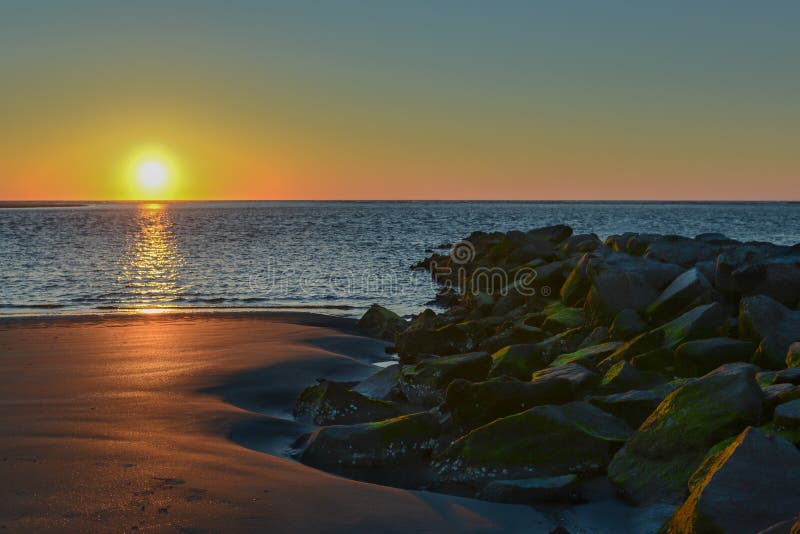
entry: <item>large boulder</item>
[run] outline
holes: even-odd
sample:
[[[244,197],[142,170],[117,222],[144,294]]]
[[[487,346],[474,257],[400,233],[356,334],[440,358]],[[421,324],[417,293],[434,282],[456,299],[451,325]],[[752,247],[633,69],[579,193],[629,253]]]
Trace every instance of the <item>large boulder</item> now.
[[[657,290],[642,273],[635,271],[623,271],[609,270],[600,273],[595,276],[588,291],[585,304],[585,313],[587,321],[591,324],[608,324],[618,312],[624,309],[631,309],[642,310],[658,295]]]
[[[523,382],[515,380],[500,380],[475,383],[459,379],[450,384],[446,392],[445,401],[453,417],[453,422],[462,430],[469,430],[488,423],[496,419],[524,411],[535,406],[547,404],[561,404],[575,400],[575,394],[568,381],[546,380],[535,382]]]
[[[680,345],[675,349],[674,356],[678,374],[682,376],[697,376],[705,374],[726,363],[741,362],[748,362],[752,359],[756,346],[753,342],[723,337],[715,337],[706,339],[690,341]]]
[[[316,385],[308,387],[301,392],[296,401],[294,409],[294,415],[299,418],[305,418],[317,425],[350,424],[387,419],[399,415],[400,411],[393,403],[381,400],[373,399],[349,389],[350,385],[326,380],[322,380]]]
[[[377,304],[373,304],[356,324],[356,329],[360,332],[367,336],[384,339],[390,341],[394,341],[396,335],[406,329],[410,325],[404,319],[395,313]]]
[[[421,460],[429,457],[438,444],[440,425],[438,417],[431,412],[420,412],[383,421],[353,425],[322,426],[312,433],[301,456],[301,461],[314,467],[336,471],[346,468],[375,467],[401,465],[414,460]]]
[[[521,413],[502,418],[474,430],[456,441],[435,459],[433,466],[440,481],[479,484],[495,479],[511,479],[602,472],[616,449],[630,434],[630,428],[622,421],[585,402],[575,402],[559,406],[538,406]]]
[[[779,522],[795,518],[800,508],[800,451],[792,444],[776,436],[766,436],[759,428],[748,427],[732,441],[727,441],[712,449],[701,466],[692,476],[689,482],[690,495],[661,531],[677,534],[708,532],[721,532],[733,534],[747,534],[759,532]]]
[[[615,456],[608,469],[609,478],[632,500],[639,503],[659,500],[676,501],[684,498],[686,485],[690,475],[699,465],[708,449],[716,443],[739,432],[746,426],[758,424],[762,408],[762,392],[755,379],[755,368],[748,364],[736,363],[724,365],[699,379],[688,382],[667,396]]]
[[[667,286],[656,299],[649,304],[645,311],[646,315],[657,322],[671,319],[684,311],[688,308],[715,301],[718,297],[712,285],[698,269],[693,268],[680,275]]]
[[[407,366],[402,369],[400,388],[410,402],[425,406],[433,406],[443,401],[445,388],[455,379],[461,378],[473,381],[481,381],[486,379],[492,363],[491,357],[485,352],[470,353],[424,360],[413,366]]]
[[[759,343],[753,362],[760,366],[772,369],[780,369],[785,366],[788,349],[793,342],[800,340],[800,311],[793,311],[765,294],[741,298],[739,310],[739,337]]]

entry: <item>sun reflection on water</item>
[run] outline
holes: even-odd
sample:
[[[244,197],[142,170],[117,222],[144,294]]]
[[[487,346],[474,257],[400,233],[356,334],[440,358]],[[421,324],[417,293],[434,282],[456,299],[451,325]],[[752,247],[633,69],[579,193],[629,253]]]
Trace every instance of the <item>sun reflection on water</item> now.
[[[126,250],[121,260],[121,270],[118,280],[124,284],[126,300],[130,300],[139,313],[158,313],[165,311],[158,307],[174,303],[184,290],[180,282],[180,273],[185,261],[178,249],[173,231],[173,223],[168,205],[147,203],[140,205],[133,223],[133,230],[129,236]]]

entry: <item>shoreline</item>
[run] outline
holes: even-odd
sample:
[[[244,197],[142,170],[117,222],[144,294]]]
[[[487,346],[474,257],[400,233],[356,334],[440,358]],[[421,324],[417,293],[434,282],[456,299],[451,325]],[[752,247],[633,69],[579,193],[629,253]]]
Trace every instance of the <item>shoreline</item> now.
[[[311,314],[273,314],[269,316],[144,316],[0,321],[0,382],[5,395],[0,407],[0,426],[15,430],[0,435],[0,493],[0,525],[12,530],[172,531],[176,530],[245,531],[271,529],[294,532],[327,530],[403,532],[418,529],[445,532],[524,531],[532,526],[548,532],[555,523],[547,515],[522,505],[503,505],[425,492],[403,490],[344,479],[256,449],[292,441],[303,427],[285,417],[298,392],[322,375],[331,379],[363,378],[375,369],[370,363],[386,359],[383,342],[350,334],[350,321]]]

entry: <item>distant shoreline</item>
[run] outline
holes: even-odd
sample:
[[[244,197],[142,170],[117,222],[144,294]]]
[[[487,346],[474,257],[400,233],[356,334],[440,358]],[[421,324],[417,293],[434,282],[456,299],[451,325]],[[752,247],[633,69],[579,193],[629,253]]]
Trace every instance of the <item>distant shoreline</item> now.
[[[60,202],[32,201],[0,201],[0,209],[38,208],[52,208],[75,207],[84,207],[90,205],[86,203]]]

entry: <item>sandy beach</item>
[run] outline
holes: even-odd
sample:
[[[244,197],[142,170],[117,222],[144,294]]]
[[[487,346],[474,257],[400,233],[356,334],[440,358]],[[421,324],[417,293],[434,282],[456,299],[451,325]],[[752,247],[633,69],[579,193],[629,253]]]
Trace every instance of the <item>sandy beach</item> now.
[[[4,531],[214,532],[219,531],[314,532],[433,532],[508,531],[549,532],[554,521],[526,506],[502,505],[423,492],[414,492],[352,481],[320,472],[291,460],[252,449],[281,450],[305,430],[289,417],[296,393],[322,376],[337,378],[364,376],[375,369],[370,363],[386,359],[383,343],[351,334],[348,320],[298,314],[265,316],[199,314],[3,320],[0,328],[0,527]]]

